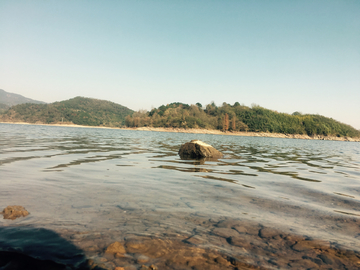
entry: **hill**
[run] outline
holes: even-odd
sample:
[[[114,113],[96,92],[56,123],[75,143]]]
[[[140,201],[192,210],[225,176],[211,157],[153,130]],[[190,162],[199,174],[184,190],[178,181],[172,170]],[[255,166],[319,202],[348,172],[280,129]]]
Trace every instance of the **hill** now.
[[[203,108],[201,104],[191,105],[180,103],[173,103],[155,108],[148,112],[136,112],[126,117],[126,125],[129,127],[161,127],[184,128],[192,128],[215,129],[225,131],[238,131],[261,132],[292,134],[302,134],[312,136],[316,135],[341,137],[346,136],[360,138],[360,131],[348,125],[339,122],[331,118],[319,115],[303,114],[295,112],[291,115],[270,110],[257,105],[250,107],[244,106],[237,102],[233,105],[224,103],[219,107],[212,103]]]
[[[9,107],[20,104],[28,103],[41,104],[45,104],[45,102],[40,101],[27,98],[21,95],[7,92],[1,89],[0,90],[0,103],[1,107],[0,108],[5,106],[3,105],[5,105]]]
[[[28,104],[30,103],[15,105],[10,108],[0,116],[0,121],[7,122],[18,122],[37,123],[52,124],[64,122],[80,125],[97,126],[118,127],[123,126],[124,122],[126,116],[133,113],[134,111],[123,106],[109,101],[80,97],[75,97],[75,98],[64,101],[47,104]]]
[[[0,103],[0,113],[1,113],[7,110],[8,108],[9,110],[9,106],[5,104]]]

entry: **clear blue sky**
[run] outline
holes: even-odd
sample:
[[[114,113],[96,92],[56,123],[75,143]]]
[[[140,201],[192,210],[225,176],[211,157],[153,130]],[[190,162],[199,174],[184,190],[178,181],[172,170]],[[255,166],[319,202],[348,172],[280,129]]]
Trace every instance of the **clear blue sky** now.
[[[193,0],[167,1],[90,1],[32,1],[0,0],[0,89],[47,102],[59,101],[78,96],[82,96],[110,100],[135,110],[146,109],[173,102],[209,104],[212,100],[219,105],[225,102],[232,104],[237,101],[248,106],[255,103],[266,108],[288,113],[296,111],[325,115],[360,129],[360,1],[356,0],[246,1],[199,1]]]

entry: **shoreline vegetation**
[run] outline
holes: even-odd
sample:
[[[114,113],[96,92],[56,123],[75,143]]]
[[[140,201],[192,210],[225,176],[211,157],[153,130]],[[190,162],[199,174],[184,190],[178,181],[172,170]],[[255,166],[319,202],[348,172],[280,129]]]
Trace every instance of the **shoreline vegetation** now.
[[[0,114],[0,122],[15,123],[25,123],[59,125],[71,125],[97,127],[118,128],[136,130],[188,133],[196,133],[245,136],[306,139],[312,139],[346,141],[360,141],[360,131],[351,126],[318,114],[303,114],[297,111],[291,114],[278,112],[253,104],[249,107],[236,102],[232,105],[225,102],[219,106],[213,102],[204,106],[198,103],[192,105],[176,102],[160,106],[149,111],[144,110],[134,111],[124,106],[108,101],[82,97],[77,97],[68,100],[46,104],[38,104],[26,103],[13,106]]]
[[[350,142],[360,142],[360,137],[358,138],[346,137],[348,136],[340,137],[333,136],[315,135],[311,136],[303,134],[286,134],[278,133],[262,132],[230,131],[212,130],[208,129],[194,128],[184,129],[186,128],[146,127],[117,127],[95,126],[78,125],[71,123],[65,122],[61,122],[52,124],[40,123],[14,122],[7,122],[1,121],[0,124],[32,125],[47,126],[69,127],[88,128],[114,129],[125,130],[145,131],[166,132],[198,134],[226,135],[233,136],[258,137],[281,138],[294,139],[317,140],[343,141]]]

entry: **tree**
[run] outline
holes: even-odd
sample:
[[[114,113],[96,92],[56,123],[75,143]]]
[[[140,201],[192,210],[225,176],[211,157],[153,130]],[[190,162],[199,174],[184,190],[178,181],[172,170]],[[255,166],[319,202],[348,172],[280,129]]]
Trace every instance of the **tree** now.
[[[140,125],[140,117],[134,117],[133,120],[133,126],[135,127],[139,127]]]
[[[233,116],[231,120],[232,130],[233,131],[237,130],[236,129],[236,116]]]
[[[238,127],[240,131],[246,131],[247,132],[249,128],[248,127],[246,124],[241,121],[238,122]]]
[[[224,118],[223,127],[223,131],[226,132],[229,128],[229,117],[227,113],[225,113]]]

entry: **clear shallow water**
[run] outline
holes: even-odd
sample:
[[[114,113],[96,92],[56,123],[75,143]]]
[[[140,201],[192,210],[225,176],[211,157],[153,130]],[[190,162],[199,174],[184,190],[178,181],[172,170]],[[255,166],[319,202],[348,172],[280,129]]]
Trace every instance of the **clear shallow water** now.
[[[191,134],[82,128],[0,124],[0,208],[9,205],[23,205],[31,214],[27,217],[12,221],[0,219],[0,227],[16,226],[42,228],[64,233],[87,234],[87,240],[96,238],[99,234],[106,235],[108,243],[119,238],[124,239],[131,234],[163,239],[177,237],[187,238],[196,235],[199,246],[219,251],[230,256],[245,255],[251,258],[254,254],[237,249],[226,236],[228,244],[217,239],[214,229],[222,220],[235,220],[251,226],[274,228],[283,232],[329,241],[351,250],[360,251],[359,239],[360,199],[360,143],[326,141]],[[180,159],[177,153],[182,144],[193,139],[198,139],[210,144],[225,154],[223,160],[202,162]],[[6,238],[1,244],[6,245]]]

